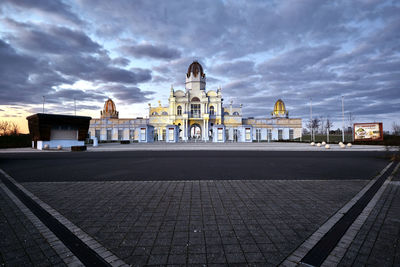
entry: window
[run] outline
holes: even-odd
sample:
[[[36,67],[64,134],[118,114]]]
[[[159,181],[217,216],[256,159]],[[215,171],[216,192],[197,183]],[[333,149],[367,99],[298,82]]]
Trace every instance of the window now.
[[[159,114],[157,112],[153,112],[152,115],[155,116]]]
[[[179,106],[177,108],[177,115],[180,115],[178,116],[182,115],[182,108],[183,107]]]
[[[162,115],[165,115],[163,116],[168,115],[168,113],[164,111],[163,113],[162,111]]]
[[[166,128],[162,129],[162,140],[165,141],[166,139],[166,129],[164,129]]]
[[[218,128],[218,141],[223,141],[223,128]]]
[[[215,115],[215,113],[214,106],[210,106],[209,111],[210,115]]]
[[[272,139],[272,133],[271,129],[269,129],[267,130],[268,136],[268,140],[271,141]]]
[[[225,140],[229,140],[229,129],[225,129]]]
[[[112,130],[107,130],[107,140],[111,140],[112,138]]]
[[[239,141],[238,140],[238,131],[239,130],[235,129],[233,131],[233,137],[235,142]]]
[[[174,128],[169,128],[169,141],[174,141],[175,137],[174,139]]]
[[[146,128],[141,128],[141,138],[140,136],[141,140],[142,141],[146,141]]]
[[[134,140],[134,130],[132,129],[130,130],[129,131],[129,138],[130,140]]]
[[[283,131],[284,130],[280,129],[278,131],[278,140],[282,140],[283,138]]]
[[[251,139],[251,129],[249,128],[245,128],[245,137],[246,141],[252,140]]]
[[[191,117],[196,118],[200,118],[201,113],[200,112],[200,104],[191,104]]]
[[[197,97],[193,97],[191,101],[192,102],[200,102],[200,99]]]
[[[118,132],[118,140],[123,140],[123,130],[119,129]]]
[[[224,112],[224,115],[228,115],[229,117],[229,112]]]
[[[237,112],[233,112],[234,117],[235,116],[239,116],[239,113]]]
[[[289,129],[289,139],[292,140],[294,139],[294,130],[293,129]]]

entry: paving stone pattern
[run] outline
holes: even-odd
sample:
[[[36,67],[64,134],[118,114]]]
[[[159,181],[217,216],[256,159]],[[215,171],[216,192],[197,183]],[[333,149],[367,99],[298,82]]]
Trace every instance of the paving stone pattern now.
[[[367,181],[290,181],[221,180],[213,181],[95,182],[23,183],[25,187],[88,233],[126,262],[135,266],[177,264],[218,266],[228,264],[274,266],[278,264],[295,249],[325,221],[346,203],[365,185]]]
[[[24,215],[11,199],[10,199],[0,187],[0,266],[66,266],[58,255],[27,217]]]
[[[351,244],[339,265],[340,266],[400,266],[400,182],[392,182],[387,187],[384,193],[377,203],[371,213]],[[397,180],[400,175],[397,173]]]

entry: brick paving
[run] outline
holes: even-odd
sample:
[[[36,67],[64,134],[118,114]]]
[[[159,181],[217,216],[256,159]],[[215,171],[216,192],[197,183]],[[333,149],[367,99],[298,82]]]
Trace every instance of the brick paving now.
[[[0,187],[0,266],[66,266],[62,260],[50,245],[46,239],[41,235],[39,231],[6,194]]]
[[[295,249],[325,221],[361,190],[367,181],[354,180],[350,181],[301,181],[273,180],[267,181],[245,180],[212,181],[96,182],[23,183],[25,187],[96,239],[126,262],[135,265],[164,265],[169,264],[212,265],[240,264],[276,266]]]
[[[400,173],[397,173],[395,180],[388,185],[384,193],[359,231],[338,266],[400,266],[400,183],[399,181]]]

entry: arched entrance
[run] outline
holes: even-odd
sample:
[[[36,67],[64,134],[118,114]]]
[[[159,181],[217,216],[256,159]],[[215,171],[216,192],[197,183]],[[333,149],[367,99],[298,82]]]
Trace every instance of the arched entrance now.
[[[193,124],[192,126],[191,124],[190,131],[190,138],[196,140],[202,139],[201,138],[201,132],[202,134],[201,128],[199,124]]]

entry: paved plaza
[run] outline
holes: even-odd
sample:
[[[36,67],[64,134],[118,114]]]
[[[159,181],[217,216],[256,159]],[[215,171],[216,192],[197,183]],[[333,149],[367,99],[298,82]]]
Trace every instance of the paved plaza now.
[[[55,235],[38,221],[8,188],[7,177],[56,217],[106,260],[105,266],[133,265],[138,266],[297,266],[296,262],[289,260],[317,233],[323,232],[323,228],[334,218],[341,216],[345,207],[353,205],[386,169],[387,177],[380,193],[376,193],[376,204],[366,207],[357,220],[364,219],[353,238],[348,232],[341,238],[349,242],[339,257],[336,247],[328,256],[330,263],[333,257],[337,266],[400,266],[400,221],[398,217],[400,210],[400,174],[390,175],[398,165],[394,163],[390,165],[386,151],[351,150],[322,152],[318,151],[255,151],[251,148],[247,151],[226,150],[216,151],[181,151],[175,147],[173,151],[122,151],[69,153],[0,153],[0,167],[3,171],[0,192],[0,264],[7,266],[48,266],[83,265],[68,248],[61,243]],[[189,169],[196,170],[191,177]]]

